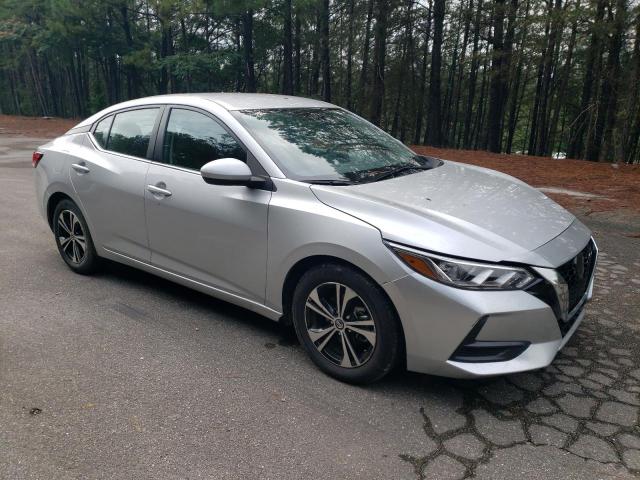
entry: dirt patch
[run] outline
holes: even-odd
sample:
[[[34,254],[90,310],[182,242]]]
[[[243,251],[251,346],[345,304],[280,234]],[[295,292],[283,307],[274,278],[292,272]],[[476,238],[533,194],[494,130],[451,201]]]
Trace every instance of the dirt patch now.
[[[413,149],[419,153],[494,169],[516,177],[536,187],[546,189],[545,193],[566,208],[588,215],[595,212],[607,212],[622,209],[640,213],[640,165],[624,165],[565,159],[559,160],[544,157],[498,154],[483,151],[457,150],[418,146]]]
[[[65,119],[50,117],[32,117],[18,116],[0,115],[0,134],[15,135],[34,137],[52,138],[61,135],[79,123],[79,120],[73,119]]]

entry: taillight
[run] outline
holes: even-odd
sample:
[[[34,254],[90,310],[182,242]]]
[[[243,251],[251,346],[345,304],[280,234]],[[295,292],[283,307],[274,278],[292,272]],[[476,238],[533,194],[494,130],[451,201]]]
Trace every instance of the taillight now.
[[[32,155],[32,164],[34,168],[37,167],[38,164],[42,158],[43,158],[44,154],[38,151],[34,151]]]

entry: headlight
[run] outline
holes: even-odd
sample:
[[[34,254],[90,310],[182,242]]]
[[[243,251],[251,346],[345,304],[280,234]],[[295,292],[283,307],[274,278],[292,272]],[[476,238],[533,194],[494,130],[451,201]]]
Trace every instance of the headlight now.
[[[407,250],[395,245],[387,244],[410,268],[421,274],[436,281],[460,288],[498,290],[507,290],[524,289],[536,280],[535,276],[524,268],[506,266],[495,264],[489,264],[449,258],[438,255],[423,253]]]

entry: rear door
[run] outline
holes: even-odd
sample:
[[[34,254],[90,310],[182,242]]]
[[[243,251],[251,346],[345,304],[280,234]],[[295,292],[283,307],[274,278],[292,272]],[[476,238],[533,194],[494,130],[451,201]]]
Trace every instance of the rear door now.
[[[98,121],[90,134],[92,153],[82,160],[72,165],[70,171],[71,181],[89,218],[93,236],[99,255],[101,248],[122,255],[147,262],[151,260],[145,223],[144,200],[145,180],[149,165],[149,159],[152,155],[155,135],[162,108],[156,106],[126,110],[110,115]]]
[[[204,182],[198,171],[204,164],[213,160],[232,157],[247,161],[248,152],[225,126],[209,113],[187,107],[173,107],[165,112],[156,147],[156,163],[152,164],[147,174],[146,217],[153,265],[230,293],[262,303],[264,299],[266,275],[268,206],[272,192],[241,186],[210,185]],[[255,172],[256,165],[249,162]]]

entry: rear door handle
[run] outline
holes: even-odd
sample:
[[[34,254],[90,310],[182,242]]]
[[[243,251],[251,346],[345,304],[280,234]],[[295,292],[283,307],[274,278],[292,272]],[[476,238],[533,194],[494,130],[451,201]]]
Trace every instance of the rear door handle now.
[[[172,195],[172,192],[164,188],[165,184],[161,182],[160,184],[156,185],[147,185],[147,190],[151,193],[155,195],[164,197],[168,197]],[[161,185],[163,186],[158,186]]]
[[[89,173],[90,171],[90,169],[84,165],[82,164],[72,164],[71,167],[77,172],[83,174]]]

